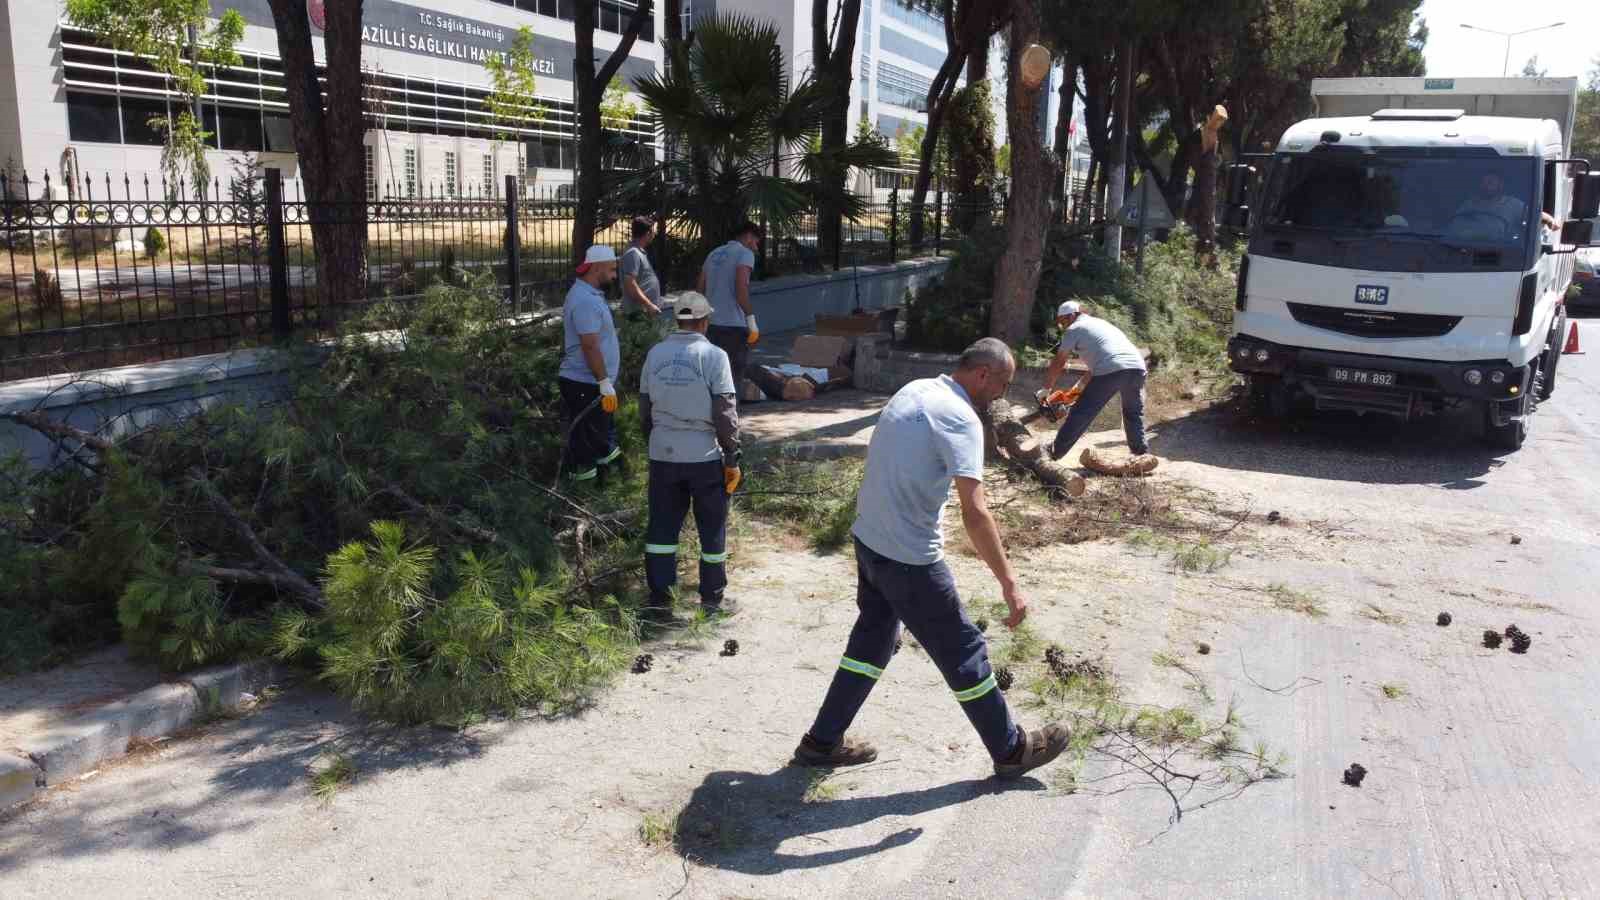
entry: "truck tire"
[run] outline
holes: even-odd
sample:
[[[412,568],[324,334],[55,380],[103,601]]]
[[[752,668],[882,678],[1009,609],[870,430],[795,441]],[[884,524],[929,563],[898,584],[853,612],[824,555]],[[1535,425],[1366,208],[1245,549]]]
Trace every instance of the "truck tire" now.
[[[1248,409],[1250,414],[1258,418],[1280,420],[1288,418],[1293,411],[1293,400],[1290,387],[1281,378],[1258,375],[1253,375],[1249,377],[1248,400]]]
[[[1530,379],[1529,391],[1517,402],[1517,412],[1502,425],[1496,425],[1494,416],[1496,401],[1489,401],[1484,404],[1484,434],[1489,443],[1496,448],[1512,452],[1520,450],[1529,436],[1532,417],[1536,411],[1539,397],[1545,393],[1542,369],[1537,363]]]

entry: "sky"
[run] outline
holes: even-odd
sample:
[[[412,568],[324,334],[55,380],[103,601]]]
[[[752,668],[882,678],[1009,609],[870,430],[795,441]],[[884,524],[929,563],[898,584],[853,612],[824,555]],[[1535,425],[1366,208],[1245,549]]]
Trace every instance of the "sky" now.
[[[1523,0],[1513,3],[1502,0],[1425,0],[1420,10],[1428,25],[1429,38],[1425,48],[1428,75],[1438,77],[1500,76],[1506,48],[1505,37],[1460,27],[1463,23],[1500,32],[1515,32],[1564,20],[1566,25],[1511,38],[1509,74],[1517,75],[1530,56],[1538,54],[1538,66],[1552,76],[1578,76],[1582,82],[1594,65],[1593,59],[1600,54],[1600,3],[1595,0]]]

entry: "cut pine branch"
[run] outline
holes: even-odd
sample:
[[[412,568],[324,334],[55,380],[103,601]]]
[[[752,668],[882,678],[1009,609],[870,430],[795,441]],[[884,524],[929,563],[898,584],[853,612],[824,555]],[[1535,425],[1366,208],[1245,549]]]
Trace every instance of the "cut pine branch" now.
[[[214,510],[225,520],[265,569],[267,574],[273,575],[276,581],[259,583],[276,583],[315,607],[325,607],[325,600],[320,590],[267,548],[252,528],[199,468],[190,471],[191,480]]]

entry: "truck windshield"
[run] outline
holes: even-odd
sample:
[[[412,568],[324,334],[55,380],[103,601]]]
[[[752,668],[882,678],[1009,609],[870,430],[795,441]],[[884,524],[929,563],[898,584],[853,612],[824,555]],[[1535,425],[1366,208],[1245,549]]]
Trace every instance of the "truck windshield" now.
[[[1532,159],[1506,159],[1492,152],[1465,151],[1447,155],[1427,152],[1336,150],[1278,157],[1263,198],[1264,225],[1273,230],[1305,230],[1342,233],[1346,236],[1407,236],[1470,245],[1475,249],[1521,251],[1530,233],[1530,220],[1538,216],[1540,208],[1534,195],[1535,169]]]

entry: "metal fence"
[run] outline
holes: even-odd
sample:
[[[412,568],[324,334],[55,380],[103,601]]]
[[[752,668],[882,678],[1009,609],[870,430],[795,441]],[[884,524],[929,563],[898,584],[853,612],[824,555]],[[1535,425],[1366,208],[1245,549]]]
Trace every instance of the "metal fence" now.
[[[477,274],[494,278],[512,312],[558,303],[572,279],[574,202],[570,185],[527,187],[511,177],[502,184],[383,185],[381,199],[313,205],[270,169],[265,176],[214,180],[204,189],[128,178],[86,177],[66,183],[0,176],[0,242],[6,251],[9,292],[0,285],[0,380],[190,356],[263,344],[294,332],[325,337],[376,300],[417,296],[432,284]],[[861,217],[847,223],[837,259],[821,259],[814,214],[785,229],[770,228],[758,266],[758,277],[863,265],[949,250],[959,237],[954,221],[999,217],[991,207],[965,208],[941,192],[929,193],[920,245],[910,246],[908,191],[868,198]],[[313,223],[357,229],[352,237],[365,241],[365,281],[357,296],[336,296],[320,282],[312,238]],[[631,239],[627,220],[605,226],[594,238],[619,250]]]

